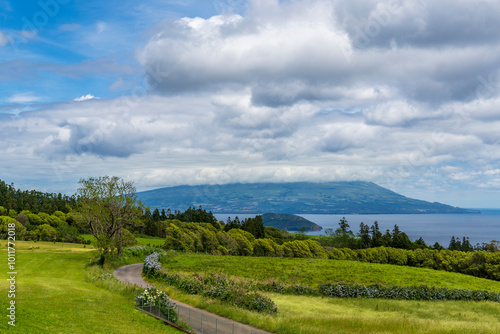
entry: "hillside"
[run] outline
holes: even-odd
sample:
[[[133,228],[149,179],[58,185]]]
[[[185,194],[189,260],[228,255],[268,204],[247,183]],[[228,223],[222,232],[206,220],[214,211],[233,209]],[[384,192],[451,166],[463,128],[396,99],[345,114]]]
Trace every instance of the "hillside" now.
[[[290,231],[296,231],[304,227],[305,227],[307,231],[321,231],[322,227],[302,217],[295,215],[291,214],[271,213],[267,213],[262,215],[262,219],[264,226],[271,226],[280,229],[284,229]]]
[[[270,212],[297,214],[407,214],[430,213],[477,213],[477,211],[458,208],[439,203],[432,203],[403,196],[370,182],[353,181],[355,182],[335,182],[313,183],[304,182],[288,183],[267,183],[185,186],[180,186],[164,188],[138,193],[138,197],[147,205],[157,208],[162,208],[174,210],[184,210],[191,206],[200,206],[215,213],[245,213],[256,214]]]

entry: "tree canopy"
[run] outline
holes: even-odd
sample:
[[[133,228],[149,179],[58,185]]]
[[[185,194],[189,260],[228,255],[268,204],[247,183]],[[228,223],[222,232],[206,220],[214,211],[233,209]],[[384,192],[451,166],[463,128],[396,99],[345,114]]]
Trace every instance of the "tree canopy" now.
[[[135,187],[133,186],[133,182],[129,182],[114,176],[114,177],[105,176],[96,178],[92,177],[80,180],[80,187],[77,192],[78,198],[78,210],[91,233],[95,237],[97,241],[96,245],[101,255],[102,260],[109,255],[113,256],[116,250],[119,256],[125,240],[128,239],[128,234],[125,228],[134,226],[136,218],[142,216],[142,204],[137,200]]]

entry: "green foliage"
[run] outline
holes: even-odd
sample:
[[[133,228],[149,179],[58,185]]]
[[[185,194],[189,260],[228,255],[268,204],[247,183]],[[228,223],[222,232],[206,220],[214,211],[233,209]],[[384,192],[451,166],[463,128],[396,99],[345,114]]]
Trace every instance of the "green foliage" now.
[[[253,254],[256,256],[262,256],[279,257],[283,256],[283,247],[274,242],[273,240],[269,239],[256,239],[253,243]]]
[[[404,287],[396,286],[385,287],[378,285],[365,286],[358,284],[346,284],[338,283],[336,284],[324,284],[320,285],[319,290],[320,294],[328,297],[345,298],[380,298],[391,299],[414,300],[425,300],[429,301],[446,300],[486,301],[492,301],[500,303],[500,293],[481,290],[473,290],[453,289],[430,287],[425,285]]]
[[[270,226],[266,226],[264,229],[266,239],[271,239],[275,242],[279,244],[282,244],[283,242],[283,236],[282,231],[274,227]]]
[[[233,239],[237,246],[237,251],[238,255],[246,256],[253,255],[253,248],[252,244],[255,239],[250,233],[239,229],[233,229],[229,231],[228,230],[227,235]]]
[[[78,190],[78,210],[89,231],[96,239],[96,246],[103,259],[108,256],[114,257],[116,251],[119,257],[126,242],[127,234],[123,232],[123,229],[135,225],[135,219],[139,217],[142,213],[142,207],[135,195],[135,189],[132,182],[127,182],[117,177],[106,177],[82,179],[79,182],[81,186]]]
[[[14,184],[6,184],[4,181],[0,180],[0,205],[9,212],[9,216],[14,217],[20,212],[24,210],[29,210],[34,213],[52,213],[56,211],[60,211],[66,213],[70,211],[70,209],[76,206],[76,197],[52,193],[45,193],[33,190],[27,191],[29,190],[23,191],[14,187]]]
[[[189,207],[186,211],[182,212],[176,212],[168,218],[179,220],[183,222],[189,222],[208,223],[212,225],[217,231],[220,230],[220,224],[212,213],[204,210],[201,206],[197,209],[193,207]]]
[[[159,270],[153,274],[149,273],[149,276],[162,282],[175,287],[189,294],[196,295],[198,294],[207,297],[212,298],[252,311],[268,313],[276,313],[278,310],[274,302],[269,298],[255,291],[250,291],[249,286],[233,280],[221,273],[212,273],[205,275],[200,274],[188,275],[181,275]]]
[[[265,232],[263,223],[262,218],[262,216],[258,215],[254,218],[249,218],[245,219],[241,226],[241,229],[248,232],[254,236],[254,238],[264,238],[265,236]]]
[[[167,294],[159,288],[153,286],[145,289],[136,294],[136,306],[143,308],[149,307],[154,307],[158,309],[163,315],[165,319],[174,323],[178,322],[178,317],[175,304],[171,301]]]
[[[282,246],[284,250],[284,256],[288,257],[309,258],[315,257],[314,256],[309,247],[309,245],[307,241],[303,240],[293,240],[295,241],[284,242]]]
[[[58,234],[56,229],[48,224],[44,224],[39,226],[38,225],[37,231],[38,229],[38,233],[40,240],[45,241],[55,241],[57,240],[57,236]]]
[[[9,230],[9,226],[14,226],[16,240],[22,240],[26,234],[27,230],[23,225],[13,218],[6,216],[0,216],[0,238],[5,239],[7,239]]]

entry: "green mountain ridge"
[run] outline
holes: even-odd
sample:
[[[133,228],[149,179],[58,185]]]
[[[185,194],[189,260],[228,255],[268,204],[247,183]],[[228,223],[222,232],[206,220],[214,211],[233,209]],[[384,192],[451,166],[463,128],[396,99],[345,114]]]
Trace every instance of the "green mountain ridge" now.
[[[480,213],[476,210],[464,209],[435,202],[433,203],[406,197],[370,182],[356,181],[348,182],[331,182],[315,183],[305,182],[283,183],[254,183],[246,184],[240,183],[220,185],[180,186],[163,188],[137,193],[138,197],[147,205],[157,208],[162,208],[174,210],[184,210],[192,206],[196,207],[201,206],[208,211],[219,213],[257,214],[271,212],[275,212],[291,214],[419,214],[442,213]]]

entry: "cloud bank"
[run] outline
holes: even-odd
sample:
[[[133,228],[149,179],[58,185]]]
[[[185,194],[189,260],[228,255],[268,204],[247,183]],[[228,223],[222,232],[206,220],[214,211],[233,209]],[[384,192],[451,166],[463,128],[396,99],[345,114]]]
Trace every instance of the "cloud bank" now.
[[[59,183],[84,176],[110,174],[128,177],[144,188],[184,184],[218,184],[234,182],[326,181],[331,180],[370,180],[409,196],[466,206],[494,205],[493,197],[500,189],[500,135],[500,93],[499,23],[496,17],[500,4],[489,0],[477,4],[466,1],[300,1],[248,1],[246,13],[240,15],[229,12],[207,18],[189,17],[164,21],[156,27],[155,32],[136,53],[145,77],[125,97],[98,100],[86,94],[74,102],[45,105],[16,117],[1,115],[0,131],[9,135],[0,144],[8,159],[28,172],[26,164],[36,162],[43,173]],[[463,198],[459,192],[473,193],[475,198]],[[114,89],[123,83],[119,78],[110,86]]]

